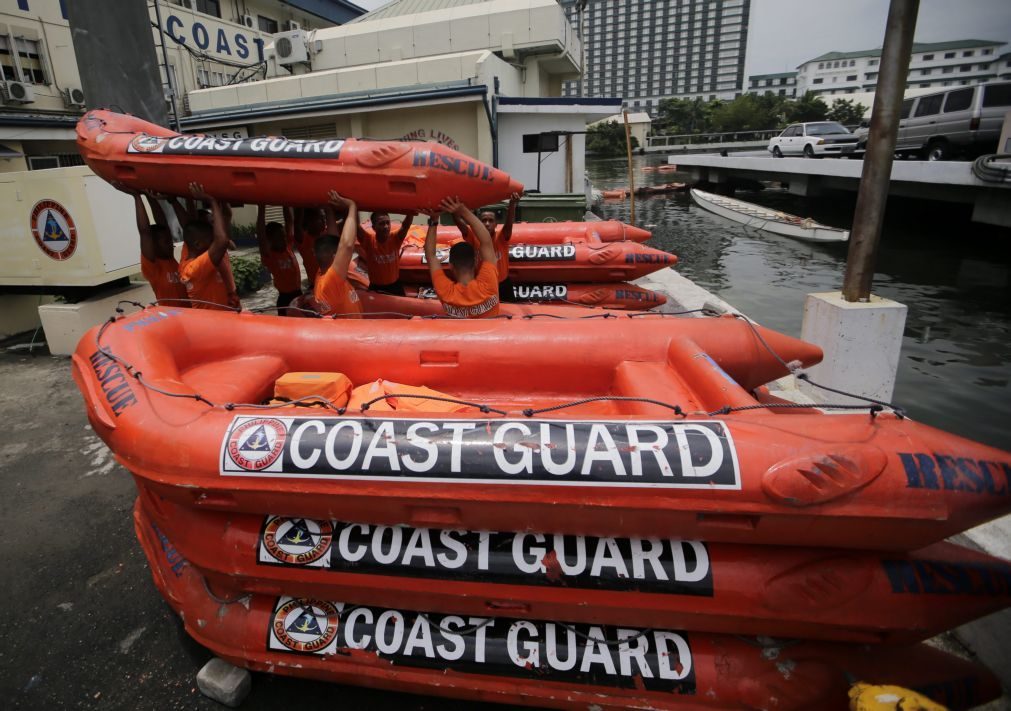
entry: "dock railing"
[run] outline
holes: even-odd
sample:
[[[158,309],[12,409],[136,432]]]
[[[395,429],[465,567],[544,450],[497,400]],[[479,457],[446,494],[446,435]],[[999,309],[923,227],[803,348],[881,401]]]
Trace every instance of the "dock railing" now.
[[[647,148],[679,147],[689,145],[724,144],[742,142],[766,141],[780,133],[782,129],[724,132],[713,132],[689,134],[652,135],[647,137]]]

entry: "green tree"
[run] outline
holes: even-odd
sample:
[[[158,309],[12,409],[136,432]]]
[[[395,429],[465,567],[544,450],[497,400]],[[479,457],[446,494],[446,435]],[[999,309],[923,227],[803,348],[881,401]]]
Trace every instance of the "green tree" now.
[[[714,130],[721,132],[757,131],[776,128],[781,125],[785,102],[782,97],[772,95],[758,96],[751,94],[745,94],[729,102],[723,103],[713,113],[712,121]]]
[[[680,133],[685,134],[698,133],[711,130],[711,118],[715,106],[719,105],[719,101],[707,102],[699,97],[694,99],[679,99],[673,98],[661,100],[658,106],[658,127],[669,133],[676,134]]]
[[[828,113],[828,106],[820,97],[809,91],[799,98],[787,105],[786,119],[791,123],[821,121],[826,120]]]
[[[586,144],[586,151],[592,153],[603,156],[617,156],[626,154],[626,138],[624,125],[614,121],[589,127],[587,131]],[[638,148],[638,140],[632,135],[631,140],[632,150]]]
[[[852,126],[860,123],[867,109],[864,105],[855,102],[851,100],[841,98],[834,100],[826,117],[830,120],[836,121],[846,126]]]

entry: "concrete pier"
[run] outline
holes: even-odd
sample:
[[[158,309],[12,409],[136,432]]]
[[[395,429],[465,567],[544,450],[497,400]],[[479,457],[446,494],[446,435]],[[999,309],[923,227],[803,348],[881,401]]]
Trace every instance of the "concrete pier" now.
[[[724,184],[734,178],[764,181],[777,181],[788,185],[789,193],[805,196],[816,196],[832,191],[856,192],[861,178],[862,161],[841,159],[815,159],[744,156],[705,155],[671,156],[668,160],[682,171],[691,174],[693,180]],[[972,221],[1003,226],[1011,226],[1011,183],[988,183],[977,178],[972,171],[972,163],[960,161],[894,161],[891,174],[889,195],[926,200],[968,204],[973,206]]]

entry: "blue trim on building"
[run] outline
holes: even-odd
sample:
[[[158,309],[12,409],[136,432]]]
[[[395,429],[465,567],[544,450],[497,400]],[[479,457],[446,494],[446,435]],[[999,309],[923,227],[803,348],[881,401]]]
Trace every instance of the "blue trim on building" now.
[[[59,0],[59,4],[62,18],[64,19],[68,19],[68,15],[66,5],[66,0]]]
[[[233,121],[240,122],[254,116],[258,118],[277,117],[294,114],[338,109],[363,108],[425,100],[466,96],[485,96],[489,88],[483,85],[465,85],[445,88],[428,89],[420,91],[381,94],[333,95],[310,101],[254,104],[239,108],[200,112],[179,120],[183,127],[197,127],[210,123],[217,123],[223,121]]]
[[[576,105],[599,106],[621,106],[622,98],[561,97],[531,97],[533,98],[500,96],[496,98],[499,105],[529,105],[533,106],[544,105]]]
[[[343,24],[362,15],[366,12],[364,9],[344,0],[285,0],[286,4],[327,21],[337,24]]]
[[[28,0],[17,0],[17,5],[20,10],[25,11],[29,11]]]

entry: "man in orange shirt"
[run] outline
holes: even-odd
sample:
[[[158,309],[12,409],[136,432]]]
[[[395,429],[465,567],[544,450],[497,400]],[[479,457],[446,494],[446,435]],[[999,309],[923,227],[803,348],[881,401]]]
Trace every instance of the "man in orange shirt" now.
[[[502,226],[498,226],[495,212],[491,210],[480,211],[479,217],[481,222],[492,236],[498,260],[497,266],[500,298],[503,302],[515,302],[513,286],[509,276],[509,245],[516,213],[516,208],[522,196],[517,193],[512,193],[508,204],[506,218]],[[472,245],[476,250],[480,250],[480,245],[476,237],[464,221],[454,217],[454,221],[466,241]]]
[[[310,288],[314,286],[319,270],[319,266],[316,259],[314,247],[315,243],[327,229],[323,214],[318,208],[300,209],[295,212],[295,224],[294,241],[303,263]]]
[[[370,283],[369,290],[401,296],[405,295],[404,289],[399,280],[399,260],[402,244],[411,227],[414,215],[408,213],[396,235],[391,236],[391,222],[388,212],[373,212],[371,216],[372,231],[359,225],[357,232],[359,244],[367,265]]]
[[[191,197],[187,199],[185,208],[173,197],[168,198],[180,224],[184,227],[191,221],[201,222],[212,227],[213,217],[212,212],[209,208],[197,207],[196,201]],[[237,309],[242,305],[238,296],[230,261],[227,257],[222,260],[218,267],[228,295],[228,304]],[[221,208],[224,221],[224,229],[226,234],[231,235],[231,225],[232,213],[230,204],[224,203]],[[184,262],[189,258],[187,247],[184,243],[181,253],[181,258]],[[235,250],[235,244],[229,239],[227,250]]]
[[[476,237],[480,246],[481,266],[475,272],[476,258],[474,247],[466,242],[454,244],[450,250],[449,260],[455,274],[456,282],[445,275],[436,255],[438,215],[431,215],[425,243],[425,253],[434,289],[448,315],[460,318],[487,318],[499,315],[499,284],[497,270],[497,257],[490,233],[482,222],[458,198],[446,198],[440,205],[440,209],[452,213],[455,219],[466,224]]]
[[[292,249],[293,229],[294,231],[292,208],[288,207],[283,208],[284,226],[276,222],[265,223],[265,205],[259,205],[257,222],[257,238],[262,263],[272,275],[274,286],[278,292],[277,306],[279,315],[288,315],[287,306],[296,298],[301,295],[301,271]]]
[[[157,199],[151,197],[149,201],[156,224],[151,225],[141,193],[131,192],[135,202],[136,222],[140,237],[141,259],[141,272],[150,284],[157,300],[164,301],[167,305],[179,307],[188,306],[187,295],[178,273],[179,266],[174,256],[171,231],[167,227],[164,213]]]
[[[185,225],[183,236],[187,251],[186,257],[180,265],[179,273],[194,308],[215,309],[226,309],[230,307],[229,294],[222,276],[220,267],[222,260],[228,258],[226,253],[229,239],[225,226],[226,222],[221,204],[215,198],[204,198],[210,200],[213,217],[212,224],[197,220],[192,220]],[[204,197],[202,187],[194,183],[190,187],[197,197]]]
[[[315,258],[319,265],[320,270],[315,280],[314,297],[322,315],[329,315],[350,318],[361,318],[362,311],[359,296],[348,280],[348,271],[353,257],[358,225],[358,211],[356,203],[343,197],[331,190],[329,194],[330,204],[347,212],[339,240],[336,234],[337,221],[332,208],[328,207],[329,233],[316,239],[314,244]]]

